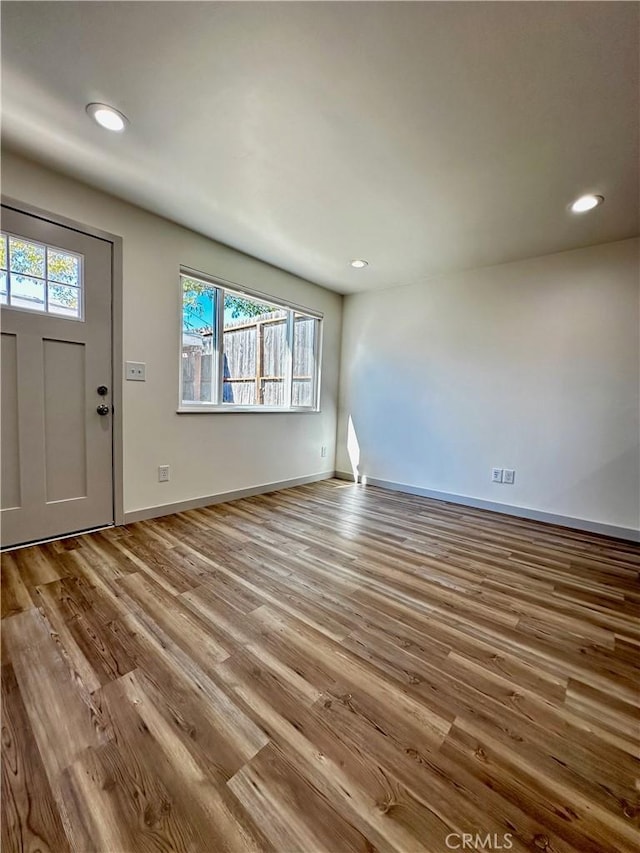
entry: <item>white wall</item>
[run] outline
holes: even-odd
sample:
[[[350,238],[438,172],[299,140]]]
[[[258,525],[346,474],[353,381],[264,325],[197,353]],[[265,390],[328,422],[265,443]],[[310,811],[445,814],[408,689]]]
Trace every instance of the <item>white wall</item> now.
[[[343,321],[342,367],[337,469],[351,471],[347,438],[350,417],[360,449],[360,473],[372,478],[633,529],[640,527],[639,376],[639,289],[638,240],[628,240],[452,275],[410,286],[346,297]],[[511,486],[490,483],[491,466],[516,468],[516,483]]]
[[[640,525],[638,240],[630,240],[457,274],[409,286],[345,298],[337,469],[351,471],[347,442],[348,421],[351,417],[360,447],[360,473],[383,480],[635,529]],[[124,358],[147,362],[147,383],[124,383],[125,512],[333,470],[340,335],[341,297],[5,151],[2,162],[2,193],[124,237]],[[295,302],[325,313],[321,414],[176,414],[179,328],[176,274],[181,263]],[[490,484],[488,471],[493,465],[517,469],[515,486]],[[171,464],[171,483],[157,484],[157,464]],[[329,446],[327,459],[319,457],[322,444]]]
[[[124,382],[124,508],[127,512],[334,470],[339,349],[342,297],[33,163],[6,151],[2,160],[2,194],[123,237],[124,243],[124,359],[147,363],[147,382]],[[324,313],[321,408],[320,414],[177,414],[179,321],[178,274],[182,264]],[[164,484],[157,483],[157,465],[171,465],[171,482]],[[327,458],[321,458],[320,445],[328,446]]]

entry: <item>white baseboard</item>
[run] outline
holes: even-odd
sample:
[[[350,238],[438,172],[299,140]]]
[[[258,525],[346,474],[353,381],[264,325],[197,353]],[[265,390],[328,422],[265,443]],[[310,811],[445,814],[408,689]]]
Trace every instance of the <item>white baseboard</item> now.
[[[131,511],[124,514],[124,523],[126,524],[172,514],[191,509],[199,508],[255,495],[267,493],[332,478],[334,477],[334,471],[329,471],[293,479],[254,486],[243,489],[190,499],[184,501]]]
[[[414,495],[431,498],[437,500],[491,511],[513,516],[604,535],[634,542],[640,542],[640,530],[584,519],[560,515],[539,510],[505,504],[497,502],[444,492],[388,481],[367,476],[366,484]],[[347,472],[335,471],[336,478],[354,482],[354,474]]]

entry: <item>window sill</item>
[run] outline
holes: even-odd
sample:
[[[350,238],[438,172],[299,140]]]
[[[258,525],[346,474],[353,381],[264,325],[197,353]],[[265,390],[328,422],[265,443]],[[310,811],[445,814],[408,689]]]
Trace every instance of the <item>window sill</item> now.
[[[177,408],[177,414],[210,414],[233,413],[270,414],[318,414],[322,411],[318,408],[302,407],[281,408],[283,407],[270,407],[222,405],[218,406],[207,405],[181,406]]]

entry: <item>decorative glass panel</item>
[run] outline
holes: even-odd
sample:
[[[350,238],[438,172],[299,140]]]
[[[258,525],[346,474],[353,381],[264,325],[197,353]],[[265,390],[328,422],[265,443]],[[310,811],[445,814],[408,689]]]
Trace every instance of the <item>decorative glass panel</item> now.
[[[53,313],[65,316],[76,318],[80,318],[80,289],[76,287],[67,286],[49,283],[48,290],[48,307],[49,313]]]
[[[0,232],[0,270],[5,270],[8,263],[8,271],[0,273],[0,303],[9,307],[44,312],[75,320],[83,320],[82,256],[53,247],[27,240],[15,235],[8,235]]]
[[[45,281],[41,279],[21,275],[11,274],[11,280],[10,303],[13,307],[39,311],[45,311]]]
[[[18,273],[41,278],[45,278],[45,246],[10,236],[9,239],[10,261],[10,271],[14,273]]]
[[[71,254],[55,249],[49,247],[47,250],[47,276],[48,280],[79,287],[80,283],[80,258],[76,255]]]

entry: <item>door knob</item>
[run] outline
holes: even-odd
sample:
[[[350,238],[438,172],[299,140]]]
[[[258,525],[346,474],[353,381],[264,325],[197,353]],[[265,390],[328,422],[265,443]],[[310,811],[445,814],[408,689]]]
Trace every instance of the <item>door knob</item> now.
[[[109,406],[103,403],[101,403],[101,404],[97,406],[96,410],[99,415],[101,416],[105,416],[109,414]]]

